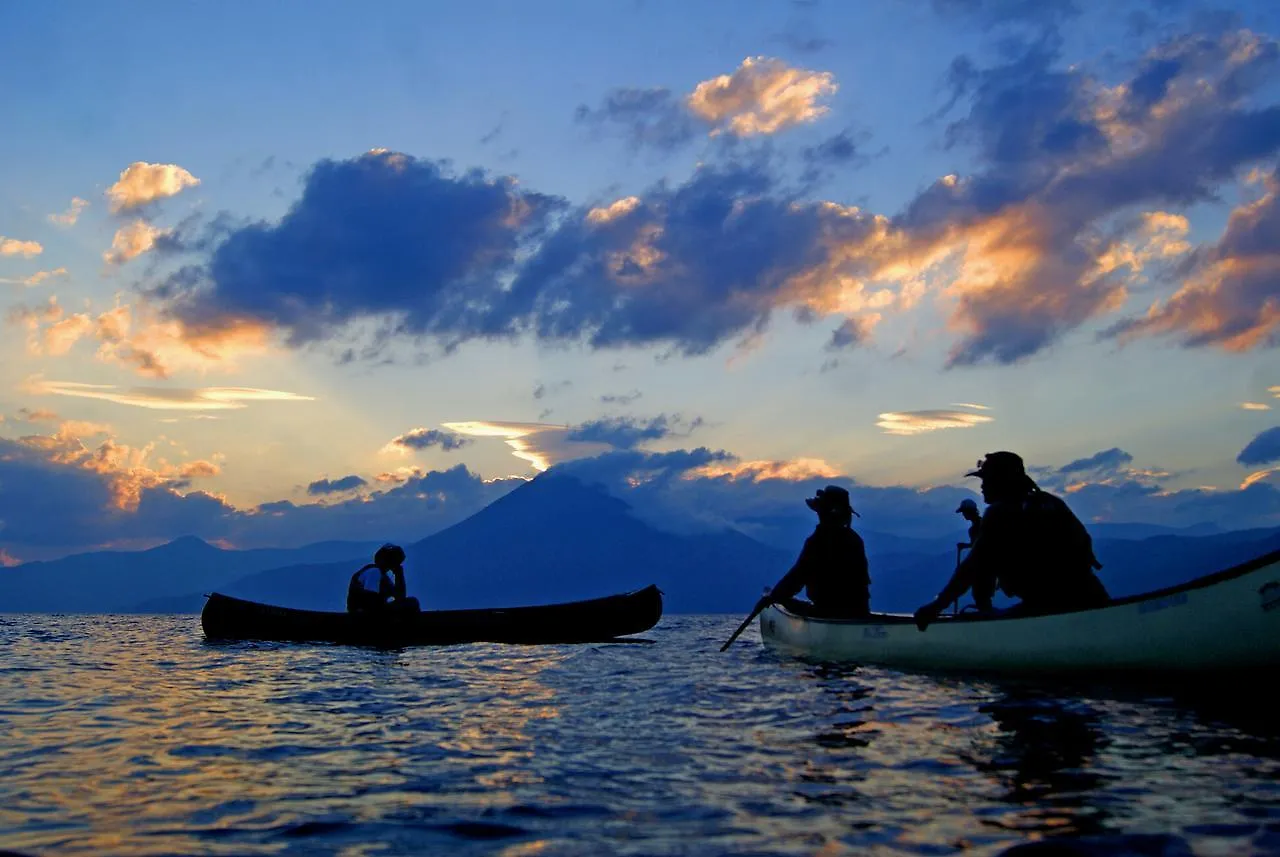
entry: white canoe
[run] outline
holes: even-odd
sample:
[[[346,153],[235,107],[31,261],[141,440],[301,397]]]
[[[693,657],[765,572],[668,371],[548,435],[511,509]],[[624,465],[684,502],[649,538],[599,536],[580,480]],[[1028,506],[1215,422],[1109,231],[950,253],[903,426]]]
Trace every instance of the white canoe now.
[[[1030,617],[982,618],[973,613],[940,617],[922,633],[907,614],[875,614],[858,620],[814,618],[775,603],[760,614],[761,635],[766,644],[780,651],[809,658],[911,669],[1019,672],[1094,672],[1111,671],[1158,672],[1249,669],[1280,666],[1280,550],[1232,568],[1177,586],[1114,601],[1102,608]]]

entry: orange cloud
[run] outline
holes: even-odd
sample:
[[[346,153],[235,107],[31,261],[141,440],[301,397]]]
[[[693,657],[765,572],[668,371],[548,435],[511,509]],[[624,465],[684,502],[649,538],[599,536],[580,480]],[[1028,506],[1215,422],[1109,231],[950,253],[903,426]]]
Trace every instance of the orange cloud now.
[[[14,239],[0,235],[0,256],[22,256],[26,258],[31,258],[44,252],[40,242]]]
[[[798,124],[814,121],[827,113],[829,108],[818,103],[819,99],[832,95],[838,89],[831,74],[794,68],[775,58],[749,57],[730,75],[721,75],[698,84],[686,100],[687,107],[696,116],[717,127],[711,134],[719,134],[723,127],[740,137],[773,133]]]
[[[65,227],[74,226],[83,210],[89,206],[88,201],[78,197],[73,197],[69,207],[64,213],[58,214],[50,214],[47,219],[55,225]]]
[[[103,254],[104,262],[109,265],[119,265],[129,261],[147,252],[153,248],[157,239],[167,234],[170,230],[155,227],[140,219],[119,228],[114,235],[111,248]]]
[[[175,195],[186,188],[198,185],[201,181],[182,167],[172,164],[156,164],[139,161],[132,164],[122,171],[117,182],[109,187],[106,192],[112,213],[116,213],[142,206],[154,201]]]
[[[992,417],[983,414],[952,410],[933,409],[907,412],[888,412],[880,414],[876,426],[882,429],[885,434],[907,436],[953,428],[967,428],[993,421]]]
[[[821,459],[806,458],[788,460],[760,460],[736,462],[717,462],[687,471],[685,479],[727,477],[732,480],[744,480],[754,482],[775,479],[790,481],[802,481],[815,478],[835,478],[842,475],[838,470]]]
[[[65,276],[69,273],[65,267],[60,267],[52,270],[39,271],[24,278],[0,278],[0,283],[16,284],[28,287],[38,286],[48,280]]]

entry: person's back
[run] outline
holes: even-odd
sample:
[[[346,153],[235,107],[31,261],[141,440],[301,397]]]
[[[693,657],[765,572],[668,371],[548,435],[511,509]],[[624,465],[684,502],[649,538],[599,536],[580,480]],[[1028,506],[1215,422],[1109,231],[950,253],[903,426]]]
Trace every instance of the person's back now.
[[[807,563],[805,589],[809,600],[818,608],[826,612],[858,614],[868,612],[870,578],[863,540],[849,527],[821,522],[806,540],[802,553]]]
[[[849,503],[847,491],[837,486],[829,486],[805,503],[819,515],[819,524],[807,539],[796,563],[767,597],[779,601],[794,597],[803,589],[816,610],[825,614],[851,616],[869,613],[869,570],[863,541],[851,528],[852,517],[856,514]]]
[[[1060,498],[1039,489],[1025,473],[1021,458],[1009,452],[990,453],[975,471],[965,475],[983,478],[982,491],[988,507],[969,553],[938,597],[915,612],[918,625],[922,628],[971,587],[979,610],[989,610],[996,587],[1009,596],[1020,600],[1017,610],[1038,613],[1090,608],[1106,604],[1110,597],[1092,570],[1101,567],[1093,556],[1091,540],[1086,529]]]
[[[393,609],[417,613],[420,608],[418,599],[407,596],[403,565],[406,553],[396,545],[385,544],[375,553],[374,562],[365,566],[352,575],[348,586],[347,607],[348,612],[381,612]]]
[[[1009,525],[1001,530],[1011,541],[1004,566],[998,573],[1000,589],[1007,595],[1019,598],[1026,609],[1035,612],[1078,609],[1104,605],[1110,598],[1093,570],[1100,567],[1093,554],[1091,536],[1061,498],[1037,488],[1030,491],[1016,504],[1008,504]]]

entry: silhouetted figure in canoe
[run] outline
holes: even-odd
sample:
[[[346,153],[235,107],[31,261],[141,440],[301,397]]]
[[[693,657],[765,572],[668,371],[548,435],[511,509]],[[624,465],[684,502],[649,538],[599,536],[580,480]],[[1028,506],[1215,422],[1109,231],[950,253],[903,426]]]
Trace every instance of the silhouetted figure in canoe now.
[[[971,549],[976,541],[981,530],[982,519],[975,500],[966,498],[962,500],[956,512],[962,515],[969,524],[967,542],[957,543],[957,550]]]
[[[982,496],[988,507],[971,549],[937,598],[915,611],[916,624],[923,630],[949,604],[971,589],[978,610],[990,613],[995,589],[1021,601],[1010,610],[1028,614],[1047,613],[1103,606],[1110,598],[1093,571],[1101,567],[1093,553],[1091,536],[1062,499],[1041,490],[1025,472],[1022,459],[1011,451],[990,452],[969,475],[982,479]]]
[[[363,567],[351,576],[347,598],[347,610],[352,613],[395,612],[418,612],[420,608],[417,598],[406,597],[406,585],[403,564],[406,557],[404,550],[397,545],[385,544],[374,554],[374,562]]]
[[[761,599],[760,606],[793,598],[804,588],[816,613],[835,616],[859,616],[869,613],[869,569],[863,541],[851,528],[852,518],[856,513],[851,506],[848,491],[838,486],[831,485],[819,490],[815,497],[806,499],[806,504],[818,514],[818,523],[814,531],[806,540],[797,562],[771,591]]]

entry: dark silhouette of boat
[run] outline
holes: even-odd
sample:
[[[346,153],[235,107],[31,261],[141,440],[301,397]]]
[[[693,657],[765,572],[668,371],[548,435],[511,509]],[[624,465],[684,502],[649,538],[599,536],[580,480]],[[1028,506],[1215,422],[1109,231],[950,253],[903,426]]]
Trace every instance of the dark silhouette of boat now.
[[[209,595],[200,617],[206,640],[245,640],[327,643],[380,646],[446,645],[470,643],[557,644],[603,642],[645,631],[655,626],[662,616],[662,592],[654,585],[633,592],[589,600],[537,606],[376,614],[312,611],[263,604],[214,593]]]

